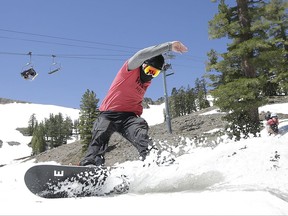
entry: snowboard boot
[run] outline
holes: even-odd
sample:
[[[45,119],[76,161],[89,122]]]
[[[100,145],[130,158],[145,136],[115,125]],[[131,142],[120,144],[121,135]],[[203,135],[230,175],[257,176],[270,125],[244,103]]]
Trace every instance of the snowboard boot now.
[[[105,158],[101,155],[97,155],[94,160],[92,159],[83,159],[81,162],[80,160],[79,166],[103,166],[105,162]]]

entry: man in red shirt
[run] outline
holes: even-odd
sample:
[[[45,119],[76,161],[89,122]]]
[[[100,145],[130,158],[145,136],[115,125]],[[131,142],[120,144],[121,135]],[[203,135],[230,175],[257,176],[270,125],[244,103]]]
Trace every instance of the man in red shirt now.
[[[152,141],[148,135],[148,124],[144,119],[140,117],[143,111],[142,102],[147,89],[150,86],[152,79],[158,76],[164,64],[164,58],[162,54],[170,51],[182,53],[188,51],[187,47],[178,41],[176,41],[163,43],[158,45],[145,48],[135,53],[131,58],[126,61],[120,69],[111,85],[109,90],[100,107],[100,114],[93,125],[92,138],[85,156],[79,164],[81,166],[94,165],[99,166],[105,163],[104,155],[107,149],[109,140],[111,136],[114,132],[118,132],[135,146],[139,153],[140,159],[144,161],[149,151],[149,146],[152,146]]]
[[[273,134],[276,135],[277,135],[279,131],[278,127],[279,123],[278,117],[276,113],[272,113],[269,120],[268,120],[266,124],[267,124],[267,130],[269,135]]]

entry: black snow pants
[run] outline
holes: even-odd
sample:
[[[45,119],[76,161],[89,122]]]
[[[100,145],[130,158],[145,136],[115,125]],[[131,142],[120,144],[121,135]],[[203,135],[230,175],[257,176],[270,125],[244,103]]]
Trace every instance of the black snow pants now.
[[[137,116],[132,112],[118,112],[106,111],[100,113],[94,124],[92,132],[92,139],[90,143],[85,156],[79,165],[85,165],[92,164],[97,165],[102,165],[106,162],[104,156],[107,149],[109,140],[111,136],[114,132],[118,132],[120,134],[136,147],[142,159],[145,159],[148,153],[148,146],[151,145],[152,147],[152,141],[148,135],[148,130],[149,128],[147,122],[142,118]]]

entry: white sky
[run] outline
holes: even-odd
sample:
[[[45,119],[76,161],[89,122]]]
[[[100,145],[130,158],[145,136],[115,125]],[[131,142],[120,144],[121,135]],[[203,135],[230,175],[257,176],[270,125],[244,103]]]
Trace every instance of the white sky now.
[[[121,164],[124,168],[123,172],[129,176],[131,185],[129,193],[112,197],[99,197],[56,199],[45,199],[35,196],[25,187],[24,180],[25,170],[34,165],[33,161],[24,162],[13,159],[30,155],[31,149],[26,145],[31,137],[24,137],[14,128],[27,126],[30,115],[34,112],[38,120],[48,117],[53,111],[56,115],[60,112],[69,116],[73,119],[78,117],[79,110],[55,106],[35,104],[9,104],[0,106],[0,139],[3,143],[0,149],[0,164],[7,164],[0,168],[0,215],[145,215],[277,215],[288,215],[288,186],[287,182],[288,176],[288,119],[282,119],[279,127],[282,136],[270,137],[262,130],[262,138],[253,138],[236,142],[225,140],[217,147],[213,149],[207,148],[195,148],[193,141],[189,141],[187,145],[180,144],[171,150],[176,153],[181,149],[185,149],[186,154],[176,158],[175,164],[167,167],[152,166],[142,168],[142,162],[136,161]],[[151,110],[144,110],[143,116],[147,121],[151,125],[163,122],[163,104],[158,106],[151,106]],[[273,112],[288,114],[288,103],[269,105],[259,108],[259,112],[269,110]],[[8,146],[8,141],[17,141],[22,144],[18,146]],[[275,156],[275,150],[281,158],[277,161],[271,161]],[[45,163],[52,164],[57,164],[52,161]]]

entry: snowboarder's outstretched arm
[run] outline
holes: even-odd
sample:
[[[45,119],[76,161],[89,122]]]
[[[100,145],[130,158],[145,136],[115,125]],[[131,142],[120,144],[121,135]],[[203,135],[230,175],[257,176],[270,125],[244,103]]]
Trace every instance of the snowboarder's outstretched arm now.
[[[180,53],[186,52],[189,50],[188,49],[185,45],[178,41],[174,41],[172,42],[168,42],[153,46],[148,47],[141,50],[140,50],[131,57],[128,61],[128,70],[132,70],[137,68],[141,66],[142,65],[144,61],[153,57],[164,53],[170,51],[172,51]]]

